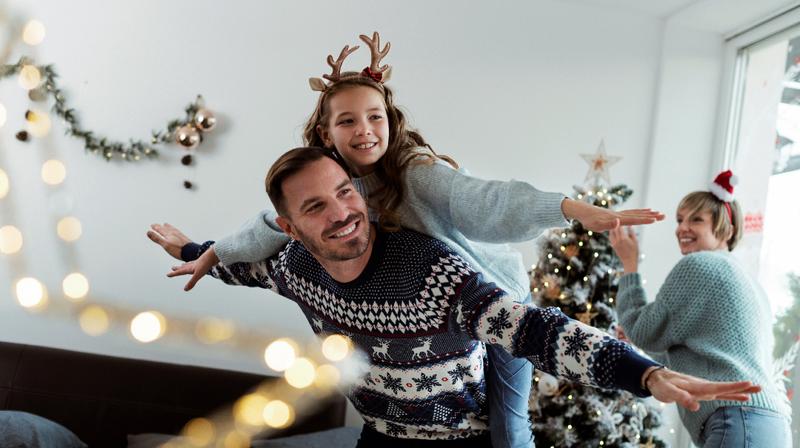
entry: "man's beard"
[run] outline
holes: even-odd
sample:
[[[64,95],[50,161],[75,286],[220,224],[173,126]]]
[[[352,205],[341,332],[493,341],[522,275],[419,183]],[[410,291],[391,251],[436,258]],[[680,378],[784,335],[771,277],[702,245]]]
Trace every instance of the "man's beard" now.
[[[363,214],[351,214],[343,221],[332,224],[323,234],[328,234],[337,229],[344,229],[360,218],[358,228],[354,232],[362,232],[361,227],[366,226],[363,235],[348,241],[343,244],[339,243],[337,247],[332,248],[305,234],[298,228],[295,229],[300,240],[309,252],[322,259],[332,261],[348,261],[362,256],[366,251],[369,246],[370,236],[370,225],[366,218]]]

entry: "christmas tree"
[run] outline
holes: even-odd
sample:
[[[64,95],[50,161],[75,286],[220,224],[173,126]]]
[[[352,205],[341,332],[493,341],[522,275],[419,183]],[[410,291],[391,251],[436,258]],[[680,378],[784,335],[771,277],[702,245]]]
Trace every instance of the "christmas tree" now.
[[[792,306],[787,309],[778,317],[773,329],[775,339],[774,356],[778,358],[784,355],[797,340],[800,335],[800,275],[796,274],[788,274],[789,288],[794,298],[794,302]]]
[[[565,380],[559,380],[542,372],[536,372],[531,397],[531,414],[536,445],[543,447],[662,447],[667,446],[653,432],[661,424],[660,411],[650,403],[627,392],[588,387]],[[612,334],[616,326],[615,298],[622,269],[621,263],[614,253],[606,236],[585,229],[576,221],[570,228],[550,232],[542,238],[541,257],[531,273],[531,288],[535,303],[541,307],[557,306],[568,316]],[[602,141],[596,155],[581,155],[591,165],[583,186],[576,186],[573,198],[606,208],[611,208],[625,202],[633,192],[625,185],[610,186],[608,167],[618,161],[619,157],[607,156]]]

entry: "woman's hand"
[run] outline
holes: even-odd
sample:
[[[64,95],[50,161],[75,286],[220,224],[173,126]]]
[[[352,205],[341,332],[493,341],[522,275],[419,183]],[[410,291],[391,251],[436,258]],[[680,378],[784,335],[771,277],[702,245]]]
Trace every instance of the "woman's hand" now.
[[[622,262],[625,273],[632,273],[638,271],[639,248],[638,241],[632,227],[619,227],[609,231],[609,240],[612,247]]]

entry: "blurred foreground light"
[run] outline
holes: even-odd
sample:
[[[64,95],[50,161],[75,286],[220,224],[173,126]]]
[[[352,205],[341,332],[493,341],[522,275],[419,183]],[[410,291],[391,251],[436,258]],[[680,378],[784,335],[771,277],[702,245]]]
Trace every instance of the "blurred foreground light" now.
[[[7,111],[5,107],[1,104],[0,105],[0,127],[4,126],[6,122],[7,118]]]
[[[79,239],[82,233],[82,225],[78,219],[70,216],[71,217],[66,217],[60,220],[57,225],[57,234],[63,241],[71,242]]]
[[[41,80],[41,75],[39,71],[35,66],[29,65],[24,65],[20,71],[18,78],[19,85],[23,88],[27,90],[31,90],[35,88],[40,84]]]
[[[4,198],[8,193],[10,186],[9,179],[6,173],[0,168],[0,199]]]
[[[323,364],[316,369],[315,385],[316,385],[322,388],[332,388],[338,385],[341,379],[341,374],[336,366],[329,364]]]
[[[316,374],[314,365],[308,358],[297,358],[295,362],[283,373],[288,384],[298,389],[303,389],[313,384]]]
[[[9,225],[0,228],[0,252],[4,254],[13,254],[17,252],[22,248],[23,242],[23,238],[21,232],[16,227]]]
[[[62,283],[62,286],[64,294],[71,299],[78,300],[83,299],[88,294],[89,288],[89,283],[87,278],[81,273],[76,272],[70,274],[65,277]]]
[[[327,337],[323,342],[322,347],[322,353],[329,361],[340,361],[347,357],[350,352],[351,344],[349,338],[336,334]]]
[[[29,132],[35,137],[45,137],[50,132],[51,126],[51,119],[47,113],[37,111],[35,112],[31,112],[27,117],[27,124]]]
[[[204,446],[209,444],[214,440],[216,431],[212,422],[204,418],[196,418],[189,421],[185,426],[183,432],[188,439],[190,444],[196,446]]]
[[[275,428],[283,428],[289,426],[292,422],[294,417],[294,413],[291,407],[283,401],[277,400],[272,400],[264,407],[262,415],[264,422],[269,426]]]
[[[43,23],[37,20],[31,20],[24,26],[22,37],[24,42],[29,45],[34,46],[40,44],[44,40],[46,33],[45,27]]]
[[[57,185],[63,182],[66,176],[66,169],[63,163],[58,160],[51,159],[44,163],[41,170],[41,176],[43,181],[49,185]]]
[[[164,334],[166,327],[166,321],[163,315],[155,311],[147,311],[138,314],[131,322],[130,329],[132,336],[137,340],[144,343],[148,343],[157,340]]]
[[[260,426],[264,424],[263,413],[268,401],[264,396],[257,394],[248,394],[239,399],[234,405],[234,416],[237,421],[245,423],[252,426]]]
[[[197,322],[195,329],[195,334],[201,342],[208,344],[213,344],[228,340],[232,337],[235,331],[235,326],[232,321],[215,318],[205,318]]]
[[[34,308],[43,305],[45,297],[45,291],[43,286],[36,278],[27,277],[19,280],[16,284],[16,291],[17,299],[21,306],[28,308]]]
[[[91,336],[97,336],[103,334],[108,330],[110,321],[108,313],[102,308],[96,305],[91,305],[82,310],[79,317],[79,324],[82,330],[87,334]]]
[[[225,436],[223,442],[223,448],[250,448],[250,440],[248,436],[237,431],[232,431]]]
[[[264,356],[264,360],[268,367],[278,372],[283,371],[290,367],[295,361],[297,354],[294,343],[287,339],[280,339],[273,342],[265,349]]]

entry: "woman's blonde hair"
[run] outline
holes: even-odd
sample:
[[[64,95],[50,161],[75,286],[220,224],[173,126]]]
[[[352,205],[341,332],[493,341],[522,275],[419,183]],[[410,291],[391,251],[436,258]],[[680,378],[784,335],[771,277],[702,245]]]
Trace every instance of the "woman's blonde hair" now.
[[[684,210],[686,214],[686,219],[698,213],[708,210],[711,214],[712,230],[715,237],[720,240],[727,238],[728,251],[732,251],[741,239],[742,235],[743,220],[740,206],[736,200],[728,203],[730,207],[730,217],[725,203],[708,191],[695,191],[685,196],[680,202],[678,206],[678,210]]]
[[[418,132],[407,125],[405,115],[394,103],[393,93],[390,88],[365,76],[361,76],[355,72],[342,73],[341,79],[331,84],[321,93],[314,111],[305,125],[303,136],[305,144],[309,146],[326,146],[316,127],[327,129],[330,117],[329,100],[341,91],[358,87],[368,87],[380,92],[385,104],[389,126],[389,139],[386,152],[376,164],[374,172],[382,182],[382,187],[375,191],[367,198],[369,206],[379,214],[379,224],[385,231],[395,231],[400,229],[401,222],[397,209],[404,197],[403,172],[412,163],[432,163],[437,159],[445,160],[457,168],[456,162],[447,156],[437,154]],[[426,151],[418,151],[414,148],[426,148]]]

